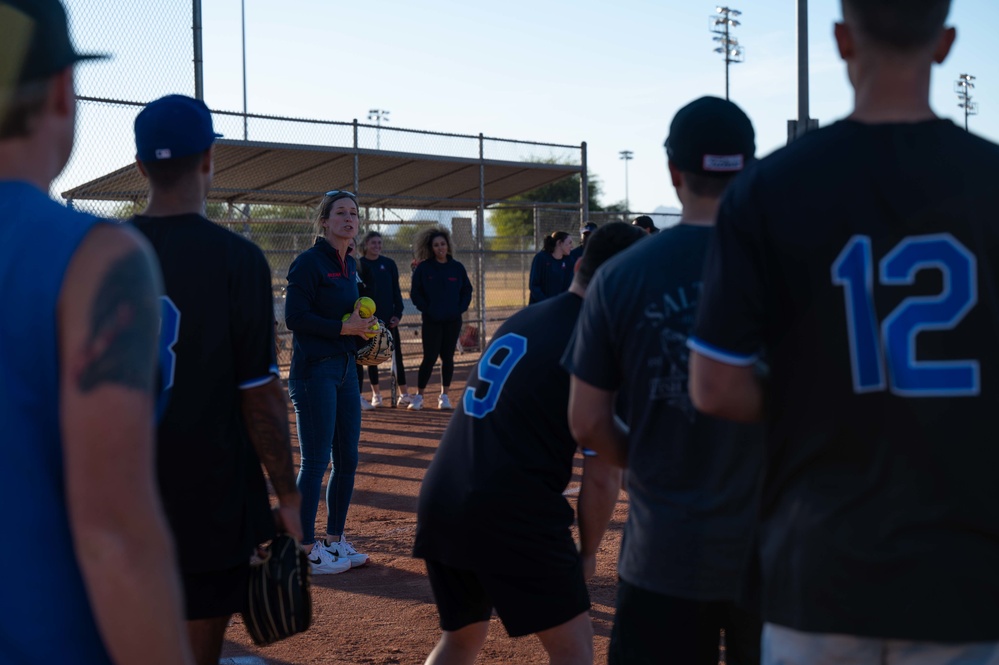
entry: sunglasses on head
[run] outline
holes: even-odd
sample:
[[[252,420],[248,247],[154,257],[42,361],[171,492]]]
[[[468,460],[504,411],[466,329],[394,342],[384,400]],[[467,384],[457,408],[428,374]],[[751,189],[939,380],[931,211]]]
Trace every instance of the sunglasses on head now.
[[[356,201],[358,197],[354,193],[344,190],[330,190],[325,193],[324,197],[336,197],[343,196],[348,197]]]

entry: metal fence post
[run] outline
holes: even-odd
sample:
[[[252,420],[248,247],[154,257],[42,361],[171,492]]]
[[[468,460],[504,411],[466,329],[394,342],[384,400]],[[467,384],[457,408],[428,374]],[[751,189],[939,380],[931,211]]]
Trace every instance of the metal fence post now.
[[[195,99],[204,100],[203,80],[202,17],[202,5],[201,0],[193,0],[192,13],[193,51],[194,69]]]
[[[353,159],[353,190],[355,194],[359,195],[359,155],[358,151],[359,147],[358,134],[358,121],[355,117],[353,120],[353,148],[354,152]]]
[[[483,349],[485,344],[486,328],[486,318],[485,303],[486,299],[485,286],[485,257],[484,222],[486,202],[485,185],[484,140],[484,135],[479,133],[479,190],[480,198],[476,221],[476,243],[478,256],[477,267],[477,289],[478,293],[477,304],[478,316],[480,324],[479,350]]]
[[[584,140],[580,147],[582,168],[580,182],[580,197],[581,201],[580,210],[580,227],[588,220],[589,214],[588,170],[587,167],[587,144]]]

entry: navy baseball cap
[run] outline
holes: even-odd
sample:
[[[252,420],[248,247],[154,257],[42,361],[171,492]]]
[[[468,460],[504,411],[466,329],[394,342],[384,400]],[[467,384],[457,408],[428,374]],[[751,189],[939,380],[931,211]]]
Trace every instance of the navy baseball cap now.
[[[642,215],[632,220],[632,225],[643,229],[650,233],[657,233],[659,229],[656,227],[652,218],[646,215]]]
[[[669,135],[664,144],[669,161],[681,171],[712,176],[731,175],[740,171],[753,160],[755,152],[755,134],[753,126],[747,115],[734,103],[720,98],[707,96],[696,100],[680,109],[674,117],[670,126]]]
[[[181,95],[169,95],[149,103],[136,117],[134,126],[137,158],[143,162],[152,162],[177,158],[204,152],[222,135],[214,132],[211,112],[203,101]]]
[[[41,81],[60,72],[79,61],[105,58],[109,56],[98,54],[81,54],[76,51],[70,38],[67,15],[65,9],[59,0],[0,0],[0,90],[10,90],[21,84]]]
[[[587,222],[581,227],[580,231],[581,235],[591,233],[595,231],[598,227],[596,223],[591,222]]]

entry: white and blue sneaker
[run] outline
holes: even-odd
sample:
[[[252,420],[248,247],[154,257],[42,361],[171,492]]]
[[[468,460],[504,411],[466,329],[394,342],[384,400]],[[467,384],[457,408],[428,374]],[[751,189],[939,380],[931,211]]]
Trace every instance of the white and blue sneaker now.
[[[317,541],[311,552],[307,553],[310,564],[311,571],[313,575],[334,574],[345,572],[351,568],[351,564],[349,560],[342,558],[336,556],[325,547],[321,541]]]
[[[440,394],[438,404],[440,410],[452,410],[453,408],[450,402],[447,394]]]
[[[423,408],[423,396],[418,394],[411,396],[411,400],[407,408],[410,410],[419,410]]]
[[[369,559],[368,554],[358,553],[354,547],[341,536],[341,540],[332,542],[322,541],[322,547],[331,555],[342,561],[348,561],[350,567],[361,567],[368,563]]]

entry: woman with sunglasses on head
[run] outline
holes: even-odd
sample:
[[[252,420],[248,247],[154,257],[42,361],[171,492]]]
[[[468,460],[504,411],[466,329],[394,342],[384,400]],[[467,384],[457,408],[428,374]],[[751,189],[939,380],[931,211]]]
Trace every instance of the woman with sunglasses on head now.
[[[289,393],[295,410],[301,462],[297,483],[302,496],[303,547],[308,552],[313,574],[333,574],[366,564],[369,556],[357,552],[346,539],[344,527],[354,485],[360,432],[360,393],[356,371],[355,355],[359,341],[375,319],[361,317],[355,306],[358,297],[357,266],[349,246],[359,227],[357,197],[350,192],[334,190],[322,197],[315,222],[316,243],[296,258],[289,269],[285,313],[286,325],[293,333],[293,351],[289,380]],[[332,461],[333,466],[326,491],[327,514],[326,537],[318,542],[315,536],[315,523],[324,473]]]
[[[529,304],[540,302],[567,291],[572,280],[574,264],[569,258],[573,243],[572,237],[564,231],[557,231],[544,238],[542,250],[537,253],[532,262],[529,280]]]
[[[360,265],[365,271],[365,282],[370,281],[375,294],[376,315],[387,324],[393,337],[395,345],[394,355],[398,388],[399,404],[405,406],[411,403],[411,397],[408,393],[406,375],[403,360],[401,337],[398,325],[403,314],[403,301],[400,288],[398,267],[393,260],[381,254],[383,242],[382,235],[376,231],[370,231],[363,238],[360,245]],[[372,390],[371,405],[382,406],[383,402],[380,392],[378,365],[367,366]]]
[[[441,359],[441,374],[442,390],[437,406],[444,411],[452,407],[447,393],[453,376],[454,366],[454,355],[462,324],[462,315],[469,307],[472,295],[472,286],[464,266],[453,258],[450,232],[443,227],[430,227],[420,231],[414,241],[414,252],[419,262],[412,276],[411,300],[422,315],[422,333],[423,357],[418,374],[418,394],[413,397],[408,409],[417,410],[423,408],[423,395],[438,357]]]

